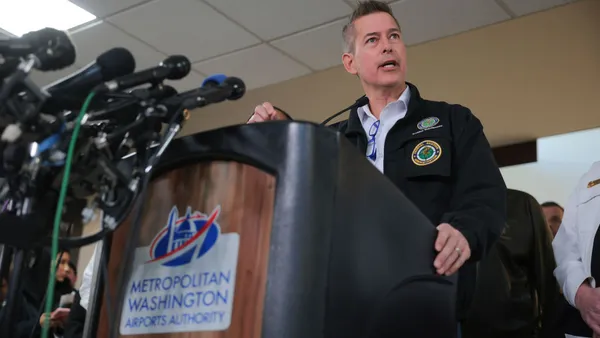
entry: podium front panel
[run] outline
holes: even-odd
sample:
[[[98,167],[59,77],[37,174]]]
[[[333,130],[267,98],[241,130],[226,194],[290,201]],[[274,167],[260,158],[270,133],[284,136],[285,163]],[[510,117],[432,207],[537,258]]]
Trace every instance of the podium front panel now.
[[[132,221],[132,215],[118,228],[113,237],[108,268],[109,288],[113,301],[115,322],[111,324],[118,327],[119,337],[190,338],[257,338],[262,336],[263,311],[266,289],[268,263],[276,181],[274,176],[252,166],[235,162],[216,161],[191,164],[171,170],[154,179],[149,186],[133,264],[129,270],[124,298],[115,303],[116,285],[121,267],[123,252]],[[97,334],[99,338],[109,337],[107,311],[103,298],[98,298],[102,302]]]

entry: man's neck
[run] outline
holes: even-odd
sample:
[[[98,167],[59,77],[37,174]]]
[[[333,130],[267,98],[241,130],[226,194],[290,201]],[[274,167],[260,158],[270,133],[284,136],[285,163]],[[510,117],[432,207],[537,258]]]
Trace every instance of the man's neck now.
[[[389,88],[374,88],[367,90],[365,87],[365,93],[369,100],[369,108],[371,112],[375,118],[380,119],[380,115],[384,108],[391,102],[397,101],[405,90],[407,86],[406,83],[402,83],[402,85],[397,87]]]

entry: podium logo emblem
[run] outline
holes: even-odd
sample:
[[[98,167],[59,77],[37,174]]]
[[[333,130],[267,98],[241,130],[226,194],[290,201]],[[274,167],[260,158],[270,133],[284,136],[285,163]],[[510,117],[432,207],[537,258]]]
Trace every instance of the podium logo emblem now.
[[[415,165],[422,166],[428,165],[433,163],[439,159],[442,153],[442,150],[440,146],[437,142],[430,140],[426,140],[419,143],[414,149],[412,153],[412,160]]]
[[[184,216],[180,217],[178,209],[174,206],[169,215],[167,224],[156,236],[151,243],[149,251],[151,259],[146,263],[152,263],[157,262],[164,266],[173,267],[184,265],[205,255],[210,249],[214,247],[221,233],[220,226],[216,221],[220,213],[220,206],[218,206],[208,215],[195,211],[188,207]]]

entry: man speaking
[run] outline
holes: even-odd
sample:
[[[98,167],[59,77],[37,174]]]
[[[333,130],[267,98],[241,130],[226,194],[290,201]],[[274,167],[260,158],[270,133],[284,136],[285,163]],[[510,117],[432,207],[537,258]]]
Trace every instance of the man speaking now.
[[[406,51],[400,27],[388,5],[378,1],[360,2],[343,30],[344,48],[342,59],[345,68],[349,73],[358,77],[368,100],[368,104],[352,109],[348,120],[333,126],[342,133],[426,215],[437,226],[438,234],[434,245],[438,255],[432,263],[439,274],[449,276],[460,270],[457,301],[458,321],[462,318],[471,301],[476,280],[476,263],[485,254],[501,233],[505,223],[506,188],[479,120],[466,107],[423,99],[415,86],[405,82],[407,64]],[[270,103],[266,102],[256,108],[248,123],[288,118],[274,109]]]

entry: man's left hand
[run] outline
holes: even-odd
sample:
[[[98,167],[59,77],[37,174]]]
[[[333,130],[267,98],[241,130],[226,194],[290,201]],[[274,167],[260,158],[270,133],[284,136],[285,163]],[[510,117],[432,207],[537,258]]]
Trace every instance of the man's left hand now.
[[[438,235],[435,244],[435,249],[438,253],[438,254],[434,262],[434,266],[439,274],[449,276],[455,273],[470,257],[471,253],[469,245],[465,237],[457,230],[447,223],[442,223],[437,227]]]

